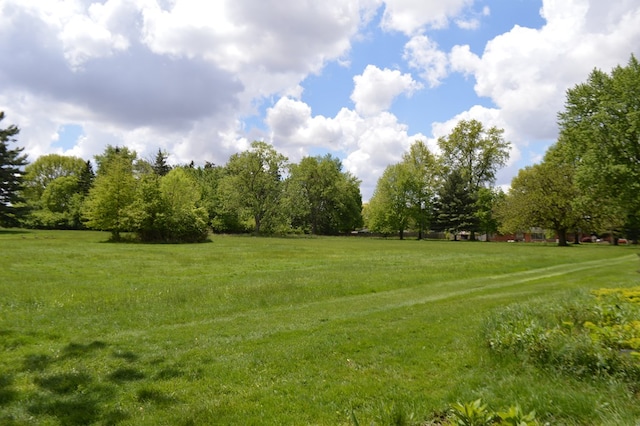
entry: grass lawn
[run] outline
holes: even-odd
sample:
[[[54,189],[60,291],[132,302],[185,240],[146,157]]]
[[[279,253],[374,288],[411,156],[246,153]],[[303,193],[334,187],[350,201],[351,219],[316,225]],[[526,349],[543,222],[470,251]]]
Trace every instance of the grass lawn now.
[[[553,303],[585,289],[639,285],[637,247],[589,245],[560,248],[551,245],[367,239],[363,238],[265,238],[214,236],[211,243],[192,245],[105,244],[108,233],[68,231],[0,231],[0,424],[120,424],[124,425],[287,424],[350,425],[352,411],[362,424],[422,424],[454,402],[482,399],[497,410],[519,403],[525,411],[536,410],[538,419],[555,424],[636,424],[640,419],[640,395],[628,385],[606,380],[580,380],[491,355],[481,336],[482,322],[498,307],[538,298]]]

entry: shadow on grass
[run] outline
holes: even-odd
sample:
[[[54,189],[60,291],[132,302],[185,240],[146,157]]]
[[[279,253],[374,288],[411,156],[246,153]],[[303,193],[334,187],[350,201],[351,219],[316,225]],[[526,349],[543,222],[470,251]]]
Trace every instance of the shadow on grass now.
[[[0,235],[12,235],[29,234],[32,232],[31,231],[19,229],[4,229],[0,228]]]
[[[12,388],[13,382],[13,377],[3,373],[0,377],[0,406],[6,405],[12,402],[17,398],[18,394],[16,390]]]
[[[63,357],[66,358],[83,357],[97,350],[103,349],[107,347],[106,343],[99,341],[94,341],[88,344],[70,343],[63,349]]]
[[[27,391],[21,392],[17,391],[13,375],[0,373],[0,411],[6,411],[6,415],[0,415],[0,424],[25,424],[13,414],[22,411],[30,418],[29,422],[35,423],[53,421],[63,425],[75,425],[98,424],[111,425],[130,420],[137,411],[128,406],[122,406],[117,402],[128,399],[124,395],[131,395],[135,404],[143,404],[166,406],[179,402],[173,395],[152,385],[158,378],[156,374],[148,378],[142,367],[140,356],[134,352],[115,349],[111,353],[104,350],[112,346],[105,342],[97,340],[86,344],[75,342],[69,343],[61,349],[59,357],[47,354],[35,353],[27,354],[22,357],[22,374],[26,374],[34,386]],[[182,371],[170,369],[159,375],[166,379],[181,376]],[[90,367],[96,360],[103,361],[107,369],[99,373]],[[17,333],[0,331],[0,335],[7,334],[14,337],[19,337]],[[146,380],[140,384],[128,384]],[[160,360],[156,368],[162,366]],[[124,360],[126,366],[121,365]]]

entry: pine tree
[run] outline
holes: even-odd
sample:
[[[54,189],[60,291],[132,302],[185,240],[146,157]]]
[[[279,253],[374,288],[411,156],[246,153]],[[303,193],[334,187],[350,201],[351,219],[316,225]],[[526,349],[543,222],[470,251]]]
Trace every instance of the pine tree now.
[[[478,225],[478,220],[475,214],[476,208],[476,199],[473,192],[468,189],[463,177],[457,170],[453,170],[445,179],[440,190],[434,206],[434,219],[433,229],[439,231],[445,231],[453,234],[455,239],[457,239],[457,234],[463,231],[468,231],[475,230]]]
[[[16,125],[11,125],[5,129],[0,129],[0,226],[16,226],[23,211],[19,206],[22,201],[20,194],[24,172],[25,171],[21,168],[27,164],[26,155],[21,155],[24,148],[9,149],[9,142],[15,142],[14,136],[19,133],[19,129]],[[0,122],[4,119],[4,112],[0,112]]]
[[[161,177],[167,175],[172,168],[168,165],[166,161],[168,157],[168,154],[158,149],[158,153],[156,155],[155,161],[152,167],[155,174]]]

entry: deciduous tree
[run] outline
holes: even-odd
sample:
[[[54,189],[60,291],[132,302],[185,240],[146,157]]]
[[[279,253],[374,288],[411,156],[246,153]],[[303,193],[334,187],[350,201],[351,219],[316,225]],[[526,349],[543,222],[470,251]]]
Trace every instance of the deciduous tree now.
[[[218,188],[221,201],[227,211],[239,211],[241,215],[245,215],[252,219],[255,233],[274,230],[282,223],[285,216],[280,204],[283,194],[283,176],[287,162],[287,158],[278,152],[270,145],[261,141],[254,141],[249,150],[231,156],[225,168],[226,174],[222,179]]]
[[[482,123],[476,120],[461,120],[449,135],[438,139],[438,144],[441,150],[441,158],[443,166],[443,176],[450,177],[452,172],[456,171],[455,179],[461,178],[465,189],[469,192],[469,199],[477,199],[479,189],[484,186],[491,186],[495,181],[497,171],[506,164],[509,157],[510,143],[503,138],[504,130],[496,127],[485,129]],[[468,229],[471,233],[471,238],[474,239],[476,229]]]
[[[102,155],[96,156],[96,160],[99,164],[98,173],[93,186],[85,202],[83,214],[87,228],[110,231],[114,241],[120,241],[121,232],[132,230],[128,211],[135,199],[136,181],[134,177],[134,162],[137,157],[135,152],[125,148],[113,147],[109,146]]]
[[[361,211],[361,197],[359,187],[359,181],[348,172],[343,172],[340,160],[329,155],[322,157],[304,157],[299,163],[290,166],[290,175],[287,181],[287,194],[289,209],[292,213],[292,224],[297,227],[310,228],[311,234],[333,234],[349,231],[354,229],[362,224]]]
[[[525,231],[535,227],[554,230],[558,237],[559,246],[567,246],[567,232],[577,229],[585,218],[585,214],[578,208],[579,204],[580,193],[574,182],[574,170],[565,163],[563,158],[556,149],[552,148],[547,153],[543,162],[520,170],[517,176],[512,180],[511,187],[505,200],[497,210],[502,223],[501,230],[507,232]]]
[[[83,200],[88,191],[86,186],[91,184],[87,169],[87,163],[81,158],[56,154],[49,154],[41,156],[25,168],[24,187],[24,195],[30,212],[26,221],[27,226],[48,228],[77,229],[81,227],[81,208]]]
[[[576,183],[591,200],[609,204],[612,211],[618,211],[619,220],[623,222],[640,214],[640,62],[632,55],[626,66],[617,66],[608,74],[595,68],[586,81],[568,90],[564,110],[559,115],[562,143],[569,147],[570,155],[577,159],[575,173]]]
[[[404,233],[409,227],[413,213],[412,209],[411,188],[412,182],[411,173],[408,166],[403,163],[398,163],[386,167],[382,175],[378,181],[372,197],[368,205],[369,227],[372,231],[386,233],[398,232],[400,239],[404,239]]]
[[[407,167],[409,176],[408,191],[409,201],[413,221],[418,230],[418,239],[422,239],[424,233],[429,227],[430,222],[432,218],[433,204],[439,181],[440,171],[440,165],[438,160],[423,141],[416,141],[411,146],[409,151],[403,155],[403,164]]]

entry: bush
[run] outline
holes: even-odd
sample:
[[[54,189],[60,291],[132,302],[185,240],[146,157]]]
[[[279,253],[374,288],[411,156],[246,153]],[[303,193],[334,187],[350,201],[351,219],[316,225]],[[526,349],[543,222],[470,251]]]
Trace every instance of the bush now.
[[[495,353],[515,355],[540,366],[548,366],[581,377],[610,377],[619,378],[640,385],[640,328],[640,306],[639,289],[602,289],[589,294],[580,294],[569,298],[564,302],[555,304],[533,303],[508,307],[495,313],[485,322],[485,334],[488,345]]]

